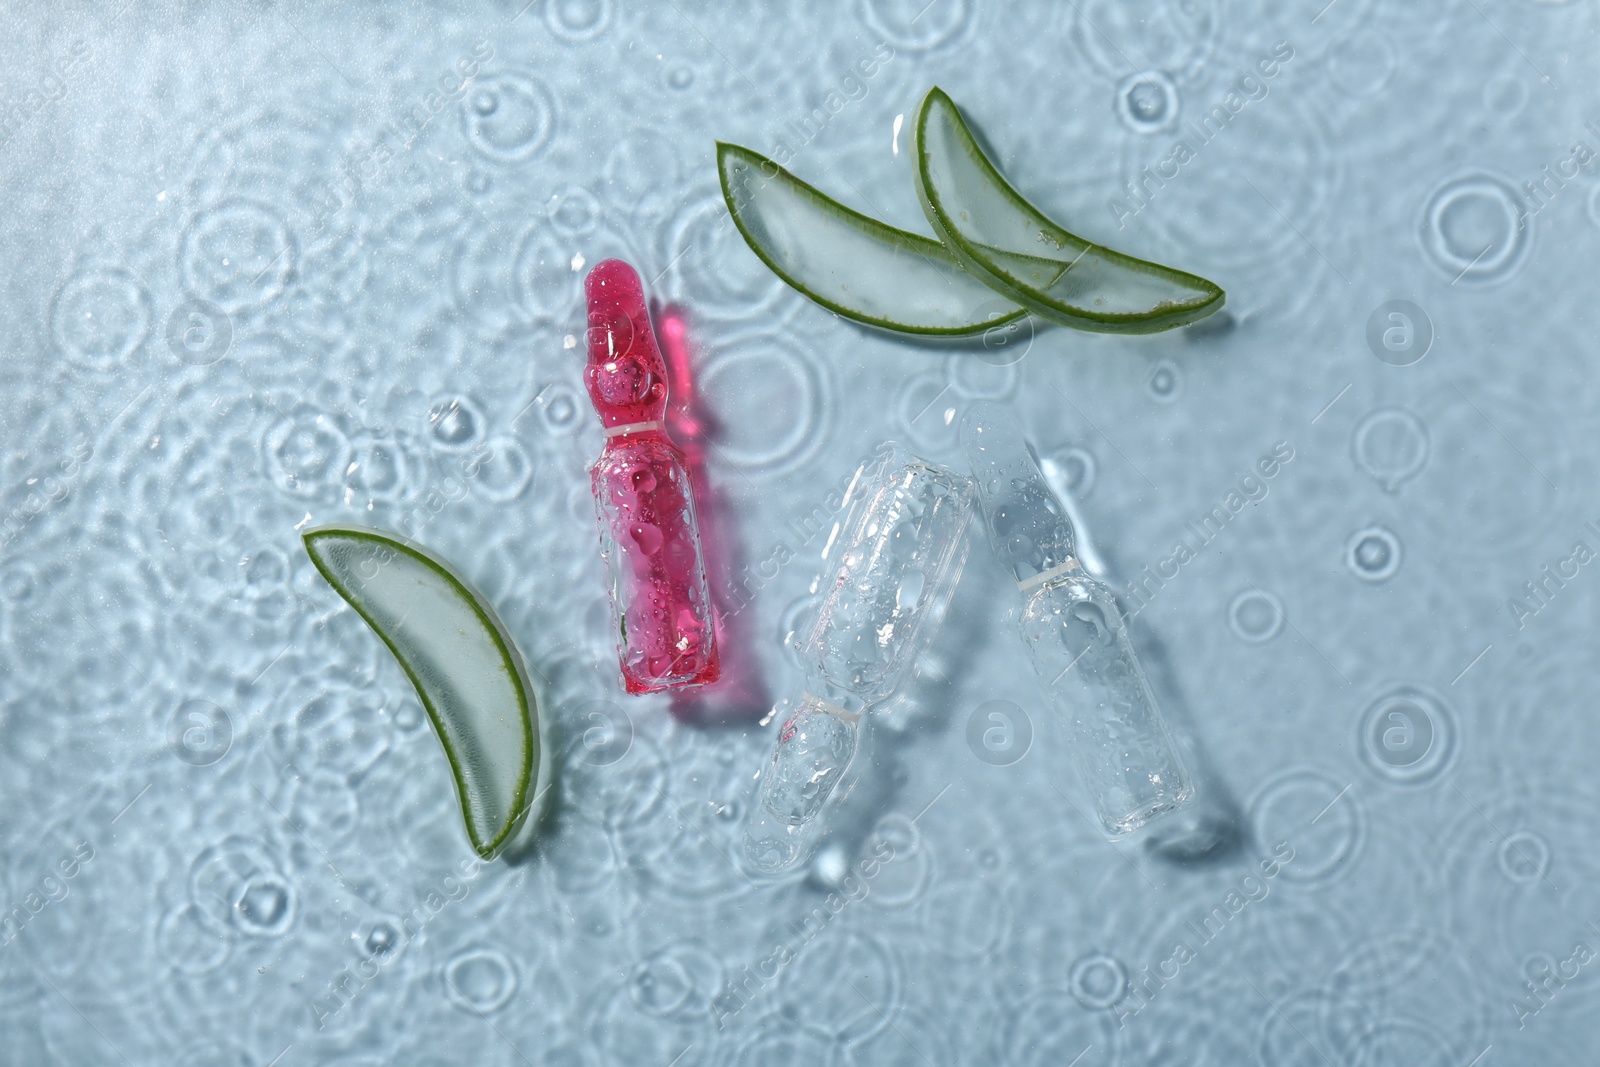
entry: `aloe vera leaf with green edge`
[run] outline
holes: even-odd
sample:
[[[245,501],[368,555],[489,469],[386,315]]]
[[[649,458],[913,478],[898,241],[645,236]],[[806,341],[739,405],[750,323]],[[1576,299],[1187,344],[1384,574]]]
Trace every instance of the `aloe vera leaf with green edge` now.
[[[786,283],[828,310],[855,321],[896,332],[930,336],[958,336],[979,334],[1022,317],[1026,311],[975,278],[936,240],[892,227],[835,201],[760,154],[740,146],[719,142],[717,148],[721,185],[730,215],[753,252]]]
[[[321,574],[387,645],[414,686],[442,744],[455,783],[469,841],[479,855],[489,859],[508,842],[544,790],[537,703],[520,653],[488,603],[444,561],[425,549],[382,532],[357,526],[327,525],[303,531],[305,549]],[[541,770],[538,792],[528,795],[535,768]]]
[[[1132,334],[1157,332],[1192,323],[1221,309],[1226,298],[1222,289],[1204,278],[1113,251],[1072,234],[1029,203],[1005,180],[983,152],[950,97],[936,86],[922,99],[911,127],[916,188],[926,217],[951,253],[969,270],[1001,294],[1050,321],[1086,331]],[[1041,256],[1064,265],[1054,277],[1036,265]]]

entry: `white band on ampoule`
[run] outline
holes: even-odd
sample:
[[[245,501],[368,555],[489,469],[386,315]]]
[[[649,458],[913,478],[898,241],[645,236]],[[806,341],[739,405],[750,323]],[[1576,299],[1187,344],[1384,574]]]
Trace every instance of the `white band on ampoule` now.
[[[811,703],[834,715],[844,721],[850,723],[858,722],[862,715],[858,712],[851,712],[835,704],[808,692],[802,694],[802,703]]]
[[[1070,557],[1067,561],[1057,566],[1018,582],[1017,585],[1020,591],[1026,592],[1055,578],[1080,568],[1079,560],[1074,557]]]
[[[663,421],[653,420],[604,428],[603,433],[607,439],[622,435],[663,429]]]

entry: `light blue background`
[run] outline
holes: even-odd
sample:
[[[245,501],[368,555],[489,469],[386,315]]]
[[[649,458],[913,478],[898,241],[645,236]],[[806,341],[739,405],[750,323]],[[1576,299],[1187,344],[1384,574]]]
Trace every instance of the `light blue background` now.
[[[871,0],[782,15],[768,6],[534,1],[452,13],[437,5],[246,3],[30,6],[3,36],[0,249],[0,881],[10,921],[0,947],[0,1061],[30,1064],[609,1063],[1547,1064],[1592,1057],[1600,925],[1590,634],[1600,602],[1600,532],[1592,268],[1600,237],[1598,151],[1594,4],[1511,0],[1303,2]],[[871,769],[816,868],[779,884],[752,883],[736,865],[739,823],[772,739],[764,705],[723,727],[675,722],[664,699],[626,699],[617,680],[585,471],[602,440],[580,388],[581,268],[613,254],[636,263],[656,298],[688,308],[702,396],[719,427],[707,477],[727,507],[719,546],[760,590],[738,617],[739,649],[775,702],[799,696],[799,669],[781,641],[803,615],[821,539],[800,525],[868,450],[889,437],[956,464],[955,427],[973,398],[1007,399],[1075,499],[1112,576],[1127,584],[1159,570],[1181,538],[1198,548],[1131,623],[1205,781],[1222,844],[1199,860],[1096,836],[1010,619],[1006,576],[978,541],[944,632],[877,733]],[[1023,192],[1084,236],[1218,280],[1229,316],[1193,330],[1121,341],[1043,327],[999,349],[927,349],[839,322],[776,282],[728,226],[712,163],[716,138],[779,152],[799,176],[890,222],[922,230],[899,123],[931,84],[950,90]],[[550,836],[531,859],[472,871],[444,761],[401,671],[308,565],[296,528],[339,519],[412,528],[491,598],[538,674],[562,784]],[[1189,529],[1280,442],[1294,458],[1204,547]],[[826,895],[863,857],[886,856],[845,898]],[[1117,103],[1129,89],[1159,113],[1140,122]],[[1229,120],[1204,141],[1191,127],[1219,105]],[[1281,841],[1294,860],[1247,881]]]

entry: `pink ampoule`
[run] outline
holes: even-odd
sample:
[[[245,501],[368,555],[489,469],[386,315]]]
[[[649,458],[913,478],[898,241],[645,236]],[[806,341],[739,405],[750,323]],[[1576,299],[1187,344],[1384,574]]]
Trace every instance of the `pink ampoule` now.
[[[611,603],[623,680],[628,693],[645,693],[707,684],[718,679],[720,668],[703,553],[698,532],[691,476],[684,455],[663,431],[668,397],[667,372],[653,333],[638,273],[619,259],[597,264],[586,277],[588,361],[583,378],[604,429],[606,446],[591,472],[603,553],[611,576]]]

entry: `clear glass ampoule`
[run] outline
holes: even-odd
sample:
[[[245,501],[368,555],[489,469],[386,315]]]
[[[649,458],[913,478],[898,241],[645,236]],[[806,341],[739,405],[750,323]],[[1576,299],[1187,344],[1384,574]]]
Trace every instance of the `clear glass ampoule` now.
[[[925,622],[947,598],[964,565],[974,494],[971,479],[912,455],[891,443],[859,467],[846,495],[843,519],[828,542],[818,583],[821,600],[811,632],[801,644],[807,687],[794,709],[784,717],[745,828],[745,851],[757,869],[774,874],[810,857],[824,832],[822,809],[848,770],[856,749],[861,716],[890,695],[926,639]]]
[[[973,471],[986,526],[995,551],[1012,572],[1024,601],[1018,625],[1038,675],[1067,726],[1073,759],[1105,833],[1120,837],[1163,815],[1185,808],[1193,798],[1194,787],[1132,646],[1111,588],[1085,570],[1075,554],[1073,530],[1062,506],[1049,489],[1011,413],[996,404],[984,403],[975,406],[962,421],[962,443]]]

